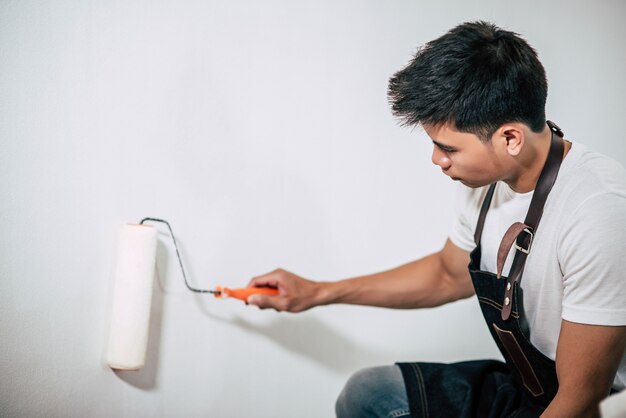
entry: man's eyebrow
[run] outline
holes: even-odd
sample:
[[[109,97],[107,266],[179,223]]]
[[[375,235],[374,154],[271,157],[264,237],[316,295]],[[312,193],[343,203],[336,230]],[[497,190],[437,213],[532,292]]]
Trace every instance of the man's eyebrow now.
[[[439,148],[445,151],[456,151],[456,148],[446,145],[440,143],[434,140],[432,140],[433,144]]]

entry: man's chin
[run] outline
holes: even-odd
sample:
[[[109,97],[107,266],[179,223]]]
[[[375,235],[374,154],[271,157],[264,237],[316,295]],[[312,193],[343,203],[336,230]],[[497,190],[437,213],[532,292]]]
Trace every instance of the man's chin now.
[[[472,183],[463,179],[453,179],[463,184],[464,186],[475,189],[478,188],[480,188],[485,186],[488,184]]]
[[[475,182],[471,182],[465,179],[451,176],[449,176],[450,179],[456,182],[460,182],[462,184],[467,187],[476,189],[477,188],[483,187],[492,183]]]

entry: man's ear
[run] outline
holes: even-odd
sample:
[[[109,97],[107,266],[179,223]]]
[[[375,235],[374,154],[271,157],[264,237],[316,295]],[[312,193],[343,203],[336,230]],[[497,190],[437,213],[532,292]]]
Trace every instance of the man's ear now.
[[[525,143],[525,137],[523,129],[517,124],[503,124],[495,133],[493,139],[497,141],[505,150],[508,155],[515,157],[521,153]]]

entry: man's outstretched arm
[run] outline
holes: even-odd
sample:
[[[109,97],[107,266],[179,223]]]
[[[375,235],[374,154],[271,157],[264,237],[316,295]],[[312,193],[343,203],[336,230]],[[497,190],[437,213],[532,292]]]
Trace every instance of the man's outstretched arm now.
[[[249,303],[265,308],[272,308],[280,311],[299,312],[315,306],[337,303],[353,304],[405,309],[437,306],[473,295],[474,291],[467,268],[469,261],[469,253],[461,249],[448,240],[441,251],[390,270],[374,274],[347,279],[335,282],[317,282],[304,279],[281,269],[251,280],[248,286],[257,287],[267,286],[279,288],[279,296],[255,295],[249,299]]]

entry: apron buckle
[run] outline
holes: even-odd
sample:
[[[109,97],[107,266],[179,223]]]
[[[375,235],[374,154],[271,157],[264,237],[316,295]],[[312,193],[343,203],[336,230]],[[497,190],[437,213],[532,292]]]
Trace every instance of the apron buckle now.
[[[533,232],[528,228],[524,228],[521,232],[525,232],[529,235],[529,239],[527,248],[525,248],[517,244],[517,242],[516,241],[514,245],[517,250],[528,255],[530,252],[534,236]]]

